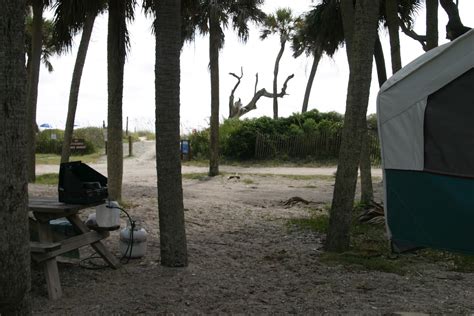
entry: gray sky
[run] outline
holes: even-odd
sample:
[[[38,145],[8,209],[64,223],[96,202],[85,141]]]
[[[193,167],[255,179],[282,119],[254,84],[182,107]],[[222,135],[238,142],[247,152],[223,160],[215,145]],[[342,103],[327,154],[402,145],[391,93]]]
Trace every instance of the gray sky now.
[[[265,88],[271,92],[274,62],[279,48],[279,40],[277,36],[270,36],[265,42],[259,39],[259,29],[252,24],[249,41],[244,45],[231,30],[226,31],[225,46],[220,54],[220,115],[222,120],[228,116],[228,97],[236,81],[228,72],[239,73],[242,66],[245,74],[235,95],[245,104],[252,98],[255,81],[255,73],[259,73],[259,88]],[[141,12],[137,12],[135,21],[130,25],[131,47],[125,67],[123,110],[124,122],[128,115],[130,129],[154,129],[154,65],[155,43],[150,31],[151,20],[144,17]],[[185,44],[181,57],[181,120],[182,134],[194,128],[203,128],[208,125],[210,113],[210,80],[208,68],[208,37],[197,37],[195,42]],[[82,79],[76,121],[79,126],[100,126],[107,117],[107,68],[106,51],[107,29],[107,13],[96,20]],[[38,124],[49,123],[56,128],[64,128],[71,77],[80,36],[75,39],[76,45],[70,54],[51,58],[55,71],[49,74],[43,66],[40,75],[37,120]],[[309,110],[315,108],[322,112],[333,111],[344,113],[348,76],[348,68],[345,50],[343,47],[333,58],[323,57],[320,63],[313,87],[309,104]],[[300,112],[308,75],[313,60],[304,56],[294,59],[288,45],[280,64],[279,85],[281,85],[288,75],[294,73],[295,77],[289,82],[287,91],[289,95],[279,100],[279,116],[288,116],[295,112]],[[269,14],[281,7],[290,7],[298,15],[310,9],[312,4],[311,0],[268,0],[262,9]],[[405,65],[423,53],[419,43],[401,34],[402,63]],[[474,1],[463,0],[459,3],[462,22],[468,26],[474,26]],[[257,110],[251,111],[246,117],[272,116],[272,100],[267,98],[260,98]],[[375,100],[378,89],[377,77],[374,69],[368,113],[375,113]],[[387,31],[382,31],[381,38],[383,44],[388,75],[391,75],[390,54]],[[439,15],[440,44],[447,42],[444,38],[447,19],[445,12],[440,7]],[[418,14],[416,29],[420,34],[425,33],[424,7]]]

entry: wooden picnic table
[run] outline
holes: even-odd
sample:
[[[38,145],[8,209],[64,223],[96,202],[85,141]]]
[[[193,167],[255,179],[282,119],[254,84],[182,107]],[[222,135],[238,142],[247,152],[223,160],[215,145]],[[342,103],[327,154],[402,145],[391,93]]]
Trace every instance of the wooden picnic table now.
[[[109,236],[109,231],[103,231],[99,232],[90,230],[79,217],[79,212],[84,209],[96,206],[104,203],[106,201],[82,205],[62,203],[58,202],[57,198],[34,197],[30,197],[29,202],[29,209],[32,213],[35,219],[30,219],[30,224],[37,225],[39,242],[31,242],[31,255],[33,260],[43,265],[49,297],[52,301],[61,297],[62,293],[57,263],[56,257],[73,250],[89,245],[106,261],[109,266],[115,269],[120,266],[119,260],[107,250],[101,240]],[[79,233],[79,235],[68,238],[58,242],[53,242],[53,233],[49,221],[57,218],[66,218]]]

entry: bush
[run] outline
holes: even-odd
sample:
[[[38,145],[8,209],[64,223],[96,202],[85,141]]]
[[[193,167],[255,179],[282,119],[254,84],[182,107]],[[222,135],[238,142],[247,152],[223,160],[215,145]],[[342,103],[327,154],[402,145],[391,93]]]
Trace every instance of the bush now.
[[[316,109],[302,114],[298,113],[286,118],[274,119],[267,117],[240,120],[236,119],[227,119],[220,127],[220,152],[223,157],[230,160],[235,159],[241,160],[256,159],[255,149],[257,137],[258,133],[264,135],[270,139],[282,139],[283,141],[290,142],[293,147],[300,143],[307,144],[302,146],[306,149],[299,153],[302,156],[317,139],[319,143],[317,156],[332,159],[336,158],[339,151],[340,137],[344,120],[343,115],[336,112],[320,113]],[[192,156],[197,159],[209,159],[209,129],[199,131],[194,130],[191,134],[187,136],[191,143]],[[369,117],[369,125],[376,125],[376,121],[373,117]],[[294,150],[290,150],[286,155],[288,158],[292,158]],[[285,152],[275,152],[281,159],[285,154]]]
[[[41,153],[56,154],[60,155],[62,151],[62,145],[64,137],[64,131],[57,129],[50,129],[41,131],[37,134],[36,143],[36,153]]]
[[[73,138],[83,139],[86,146],[86,150],[72,150],[71,155],[85,154],[89,154],[97,152],[101,148],[105,147],[104,137],[102,128],[90,127],[74,130]],[[61,155],[64,138],[64,131],[57,129],[51,129],[47,130],[44,130],[38,133],[36,145],[36,153],[54,154]]]
[[[209,159],[209,146],[210,138],[209,129],[199,131],[195,130],[187,137],[189,139],[191,147],[191,153],[194,159]]]

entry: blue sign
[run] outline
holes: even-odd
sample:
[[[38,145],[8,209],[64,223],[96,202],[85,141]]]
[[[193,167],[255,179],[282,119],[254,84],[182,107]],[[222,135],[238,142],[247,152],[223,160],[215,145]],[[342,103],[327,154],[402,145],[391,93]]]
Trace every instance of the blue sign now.
[[[181,143],[181,153],[184,154],[189,154],[189,141],[187,140],[182,140]]]

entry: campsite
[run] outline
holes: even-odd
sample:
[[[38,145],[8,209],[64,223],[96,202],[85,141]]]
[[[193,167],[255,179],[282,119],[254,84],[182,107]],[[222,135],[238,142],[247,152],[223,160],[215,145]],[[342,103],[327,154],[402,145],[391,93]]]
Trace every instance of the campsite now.
[[[474,285],[474,274],[463,269],[472,269],[472,263],[465,262],[447,252],[410,253],[396,258],[390,258],[383,225],[375,226],[382,249],[370,250],[371,245],[364,240],[364,248],[346,258],[334,260],[325,256],[323,246],[325,234],[297,224],[314,216],[321,216],[330,202],[334,183],[334,168],[256,167],[225,166],[222,176],[211,178],[206,176],[205,167],[183,166],[183,191],[190,261],[189,267],[171,269],[162,267],[159,262],[159,236],[157,224],[155,176],[147,172],[154,167],[153,149],[154,142],[135,143],[136,157],[125,159],[124,199],[132,217],[138,218],[149,234],[146,257],[133,259],[119,270],[108,269],[92,270],[83,268],[75,261],[59,264],[64,297],[57,301],[49,301],[41,267],[33,268],[33,311],[37,314],[80,314],[86,311],[96,314],[127,314],[240,313],[263,314],[267,313],[298,314],[342,313],[389,314],[405,312],[464,314],[472,310],[472,289]],[[56,194],[57,185],[32,185],[31,191],[38,195]],[[382,193],[381,171],[374,170],[375,197],[380,201]],[[105,240],[108,247],[118,257],[118,231]],[[310,204],[298,202],[285,205],[286,201],[295,195],[307,200]],[[51,172],[54,166],[44,165],[39,167],[39,172]],[[80,253],[86,259],[91,252],[86,246]],[[103,170],[105,163],[91,165],[98,170]],[[236,174],[240,175],[240,179],[227,179]],[[374,226],[365,223],[361,229]],[[122,228],[127,220],[122,216]],[[103,261],[99,259],[95,262],[103,266]]]
[[[474,1],[445,0],[0,0],[0,245],[0,315],[173,315],[177,314],[416,315],[474,314],[474,113]]]

